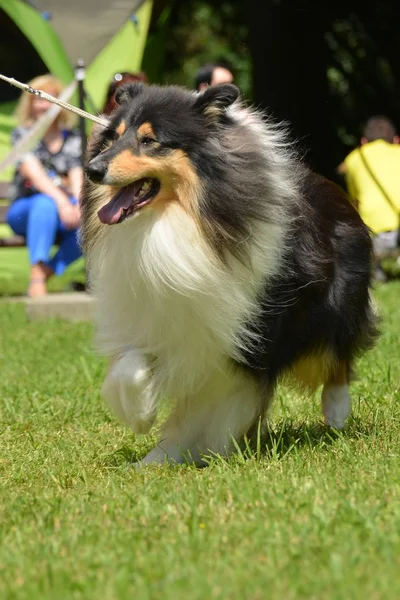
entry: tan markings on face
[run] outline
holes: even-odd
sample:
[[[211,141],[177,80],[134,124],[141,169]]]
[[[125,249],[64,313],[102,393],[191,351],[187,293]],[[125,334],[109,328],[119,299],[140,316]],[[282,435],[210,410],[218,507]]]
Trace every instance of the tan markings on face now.
[[[163,204],[173,202],[179,202],[193,217],[198,218],[199,210],[199,198],[201,190],[201,184],[198,176],[188,157],[182,150],[178,149],[163,157],[138,156],[127,150],[118,154],[109,164],[108,174],[113,184],[121,186],[126,185],[136,180],[147,177],[158,179],[162,187],[155,200],[158,209],[162,209]]]
[[[137,133],[138,139],[148,137],[153,139],[157,139],[156,138],[154,131],[150,122],[145,122],[138,128]]]
[[[332,380],[333,375],[338,370],[339,366],[335,358],[328,348],[317,353],[301,357],[286,374],[289,380],[294,380],[302,389],[315,391],[320,385]]]
[[[199,216],[199,199],[201,191],[201,185],[200,180],[188,156],[181,150],[177,150],[162,159],[163,165],[163,174],[159,179],[161,183],[161,188],[159,196],[162,203],[177,202],[197,221]]]
[[[125,132],[126,130],[126,123],[125,121],[121,121],[121,122],[116,129],[117,134],[121,137]]]
[[[141,177],[141,172],[146,165],[142,164],[143,158],[134,155],[130,150],[126,149],[119,153],[109,162],[108,171],[108,175],[116,185],[123,186]]]

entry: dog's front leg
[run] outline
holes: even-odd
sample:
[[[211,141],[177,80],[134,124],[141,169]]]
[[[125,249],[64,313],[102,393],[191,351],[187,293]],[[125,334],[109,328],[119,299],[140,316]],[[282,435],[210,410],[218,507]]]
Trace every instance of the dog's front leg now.
[[[208,381],[194,394],[178,400],[175,408],[162,428],[161,439],[155,448],[135,465],[141,467],[150,464],[161,464],[165,463],[178,464],[186,462],[192,462],[199,465],[205,465],[204,456],[217,454],[227,457],[235,448],[233,441],[239,442],[250,429],[258,424],[258,420],[263,414],[272,395],[272,390],[268,391],[259,384],[257,380],[240,369],[234,370],[228,369],[224,372],[218,370],[210,374]]]
[[[148,433],[157,415],[158,403],[157,395],[153,392],[150,377],[150,366],[147,357],[138,350],[130,349],[113,360],[110,366],[109,371],[102,388],[102,395],[113,412],[123,421],[128,424],[135,433]]]

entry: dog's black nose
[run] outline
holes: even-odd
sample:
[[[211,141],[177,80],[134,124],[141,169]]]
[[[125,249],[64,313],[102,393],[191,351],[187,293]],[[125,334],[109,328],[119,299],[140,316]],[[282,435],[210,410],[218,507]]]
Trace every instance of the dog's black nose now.
[[[86,173],[90,180],[94,182],[102,182],[104,178],[107,171],[107,164],[105,161],[95,158],[88,163],[86,167]]]

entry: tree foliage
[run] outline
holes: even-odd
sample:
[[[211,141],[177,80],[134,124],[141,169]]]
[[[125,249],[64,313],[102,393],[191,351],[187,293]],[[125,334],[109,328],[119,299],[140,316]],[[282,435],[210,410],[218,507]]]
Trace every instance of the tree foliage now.
[[[152,79],[164,83],[175,83],[193,87],[194,73],[202,63],[222,59],[228,61],[234,72],[236,82],[248,99],[290,123],[293,133],[313,167],[333,178],[336,166],[358,141],[362,124],[371,114],[385,114],[400,126],[400,55],[398,40],[400,16],[400,3],[384,0],[373,3],[351,0],[347,3],[318,3],[313,0],[202,0],[156,0],[145,65]]]
[[[251,75],[251,58],[247,44],[248,26],[241,17],[240,2],[225,0],[219,3],[205,0],[175,0],[175,2],[167,2],[160,0],[155,5],[149,38],[144,59],[144,68],[151,78],[162,83],[184,85],[190,88],[194,87],[194,77],[197,70],[203,64],[222,60],[230,65],[235,74],[235,81],[246,96],[250,97],[252,88]]]

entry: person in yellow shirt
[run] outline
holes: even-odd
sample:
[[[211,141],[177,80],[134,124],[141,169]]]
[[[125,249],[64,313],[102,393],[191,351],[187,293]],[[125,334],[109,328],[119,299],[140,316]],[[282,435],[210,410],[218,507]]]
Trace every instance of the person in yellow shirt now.
[[[373,245],[376,258],[378,262],[376,275],[377,279],[384,280],[384,275],[379,263],[379,259],[389,252],[397,248],[398,244],[400,205],[400,149],[399,138],[392,122],[386,116],[376,116],[369,119],[365,126],[360,146],[350,153],[338,169],[340,173],[345,175],[348,192],[351,199],[357,208],[363,220],[370,229],[373,235]]]

